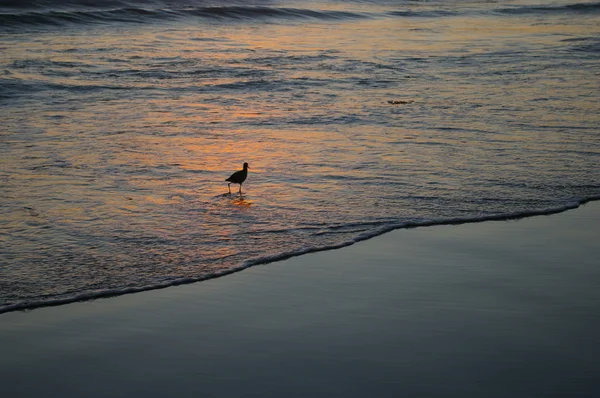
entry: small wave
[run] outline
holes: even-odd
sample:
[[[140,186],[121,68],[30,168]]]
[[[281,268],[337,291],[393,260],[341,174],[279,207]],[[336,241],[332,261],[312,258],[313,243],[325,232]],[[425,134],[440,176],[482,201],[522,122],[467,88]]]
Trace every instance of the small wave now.
[[[152,21],[172,19],[178,15],[170,11],[160,10],[149,10],[134,8],[127,8],[125,9],[82,11],[53,11],[45,12],[39,11],[23,13],[9,14],[0,14],[0,24],[6,28],[14,28],[24,26],[61,26],[74,25],[97,24],[105,24],[117,22],[126,23],[142,23],[148,21]]]
[[[509,8],[502,8],[494,11],[501,14],[520,15],[530,14],[563,13],[593,13],[600,12],[600,2],[595,2],[593,3],[579,3],[557,6],[528,6]]]
[[[387,15],[395,17],[432,18],[454,16],[458,14],[452,11],[444,10],[398,10],[394,11],[387,12]]]
[[[258,7],[234,6],[228,7],[210,7],[188,10],[186,12],[193,15],[210,18],[227,19],[239,19],[237,20],[268,18],[310,19],[321,20],[329,20],[352,19],[365,18],[364,14],[342,11],[330,11],[290,8]]]
[[[590,53],[595,54],[600,53],[600,38],[589,37],[591,38],[580,38],[570,39],[570,41],[564,40],[562,41],[571,44],[570,50],[575,52]]]
[[[394,230],[443,225],[454,225],[492,221],[502,221],[519,219],[536,216],[554,214],[577,208],[583,204],[592,201],[600,200],[600,195],[571,200],[562,205],[548,208],[528,210],[482,216],[464,217],[403,222],[386,224],[380,227],[363,232],[351,239],[339,243],[320,246],[305,247],[290,251],[268,255],[247,260],[237,266],[200,277],[187,277],[144,286],[128,287],[89,292],[69,297],[35,301],[27,301],[0,307],[0,314],[15,311],[22,311],[45,307],[62,305],[82,301],[86,301],[154,290],[213,279],[231,274],[255,266],[288,259],[310,253],[339,249],[350,246],[356,243],[370,239]]]

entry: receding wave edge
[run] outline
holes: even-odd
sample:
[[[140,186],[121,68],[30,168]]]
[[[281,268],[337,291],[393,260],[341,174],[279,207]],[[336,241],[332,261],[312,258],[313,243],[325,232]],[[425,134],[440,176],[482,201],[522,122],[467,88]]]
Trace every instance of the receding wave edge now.
[[[44,307],[57,306],[77,302],[112,297],[181,285],[194,283],[224,276],[255,266],[284,260],[306,254],[343,248],[378,236],[394,230],[443,225],[454,225],[492,221],[502,221],[520,219],[536,216],[556,214],[577,208],[588,202],[600,200],[600,194],[579,199],[574,199],[559,206],[549,208],[519,211],[478,217],[459,217],[447,219],[392,223],[370,231],[364,232],[349,240],[331,245],[308,247],[246,260],[236,267],[200,277],[194,278],[183,278],[145,286],[110,289],[97,292],[90,292],[70,297],[36,301],[27,301],[0,307],[0,314],[16,311],[26,311]]]

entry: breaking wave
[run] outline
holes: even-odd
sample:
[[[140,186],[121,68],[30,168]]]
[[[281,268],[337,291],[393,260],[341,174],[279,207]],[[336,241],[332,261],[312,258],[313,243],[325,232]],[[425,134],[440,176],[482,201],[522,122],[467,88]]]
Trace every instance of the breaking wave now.
[[[342,11],[328,11],[293,8],[281,8],[262,6],[212,6],[208,7],[202,7],[179,9],[126,8],[104,9],[62,10],[43,10],[0,14],[0,25],[6,28],[13,28],[21,26],[54,26],[123,23],[151,23],[186,18],[195,18],[208,20],[229,21],[277,20],[313,20],[322,21],[355,19],[368,17],[364,14]]]
[[[451,17],[461,13],[460,2],[441,8],[415,8],[400,4],[397,9],[380,14],[354,11],[284,7],[269,1],[249,4],[239,0],[230,2],[226,7],[218,2],[182,0],[166,1],[152,1],[132,0],[128,1],[112,0],[97,2],[90,0],[32,0],[26,1],[8,0],[0,3],[0,26],[4,29],[13,30],[20,27],[52,27],[88,25],[92,24],[135,23],[139,24],[165,22],[186,18],[191,18],[208,21],[229,22],[276,21],[339,21],[369,18],[436,18]],[[572,13],[595,13],[600,11],[600,2],[580,3],[558,6],[517,6],[492,9],[491,13],[514,15]]]

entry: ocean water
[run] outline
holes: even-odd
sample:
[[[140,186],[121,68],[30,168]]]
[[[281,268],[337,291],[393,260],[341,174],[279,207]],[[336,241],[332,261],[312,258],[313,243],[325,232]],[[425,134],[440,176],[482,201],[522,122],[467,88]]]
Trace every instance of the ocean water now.
[[[316,250],[341,247],[399,227],[510,218],[561,211],[600,197],[600,1],[316,1],[70,0],[2,0],[0,10],[0,312],[138,291],[222,276],[245,267]],[[251,168],[241,196],[234,185],[229,196],[225,179],[247,161]]]

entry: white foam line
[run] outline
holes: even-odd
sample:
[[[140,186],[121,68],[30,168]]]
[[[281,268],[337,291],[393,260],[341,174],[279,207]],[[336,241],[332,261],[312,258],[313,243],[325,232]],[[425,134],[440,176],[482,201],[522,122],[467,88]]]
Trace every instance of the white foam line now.
[[[362,233],[352,239],[337,244],[303,248],[247,260],[236,267],[200,277],[194,278],[184,278],[152,285],[105,290],[100,292],[92,292],[66,298],[16,303],[16,304],[0,307],[0,314],[8,312],[32,310],[37,308],[62,305],[82,301],[86,301],[135,293],[203,281],[220,277],[244,270],[253,266],[280,261],[310,253],[339,249],[383,234],[398,229],[412,228],[441,225],[453,225],[491,221],[502,221],[518,219],[542,215],[550,215],[577,208],[583,204],[592,201],[600,200],[600,195],[578,199],[574,199],[561,206],[543,209],[523,211],[476,217],[461,217],[439,220],[430,220],[389,224],[371,231]]]

